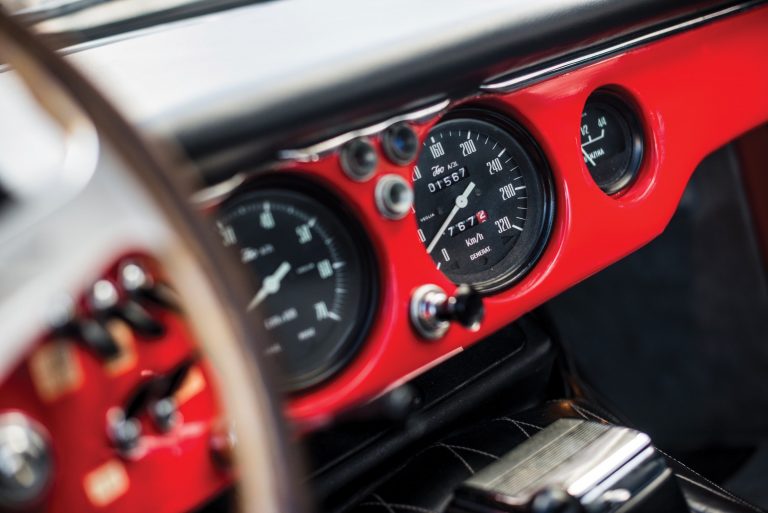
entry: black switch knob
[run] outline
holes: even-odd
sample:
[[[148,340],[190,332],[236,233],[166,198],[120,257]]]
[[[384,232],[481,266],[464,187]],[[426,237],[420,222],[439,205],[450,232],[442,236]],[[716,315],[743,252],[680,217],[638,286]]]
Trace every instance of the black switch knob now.
[[[453,295],[447,297],[445,301],[437,307],[437,317],[439,320],[454,321],[469,329],[475,330],[479,328],[485,314],[484,306],[482,297],[478,292],[468,285],[460,285],[455,291]]]
[[[80,337],[90,349],[94,351],[100,358],[107,360],[115,358],[121,354],[120,348],[110,332],[100,320],[86,318],[79,321],[78,325]]]
[[[412,325],[420,335],[429,340],[436,340],[445,335],[452,322],[456,322],[471,330],[478,330],[484,317],[484,307],[482,299],[479,293],[467,285],[460,285],[452,295],[446,294],[442,288],[430,284],[421,286],[413,292],[409,308]]]
[[[137,447],[142,435],[142,426],[139,420],[133,417],[129,417],[121,410],[111,410],[107,416],[107,422],[108,434],[113,444],[118,451],[124,454],[128,453]]]
[[[124,290],[138,301],[147,300],[161,306],[175,311],[179,310],[179,303],[175,293],[169,286],[156,280],[142,264],[134,260],[127,260],[121,265],[119,273],[120,284]]]
[[[163,324],[153,318],[145,308],[137,302],[132,300],[126,300],[114,312],[127,323],[140,335],[147,338],[158,338],[164,335],[166,330]]]

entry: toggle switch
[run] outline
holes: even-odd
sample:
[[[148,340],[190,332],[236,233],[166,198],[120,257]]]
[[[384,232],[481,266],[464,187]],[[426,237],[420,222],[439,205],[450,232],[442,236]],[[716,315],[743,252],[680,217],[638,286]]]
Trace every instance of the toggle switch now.
[[[485,313],[482,296],[469,285],[460,285],[450,296],[441,288],[432,284],[428,284],[420,287],[414,291],[410,304],[410,316],[412,325],[421,336],[430,340],[435,340],[444,336],[453,321],[473,331],[478,330],[482,322]]]

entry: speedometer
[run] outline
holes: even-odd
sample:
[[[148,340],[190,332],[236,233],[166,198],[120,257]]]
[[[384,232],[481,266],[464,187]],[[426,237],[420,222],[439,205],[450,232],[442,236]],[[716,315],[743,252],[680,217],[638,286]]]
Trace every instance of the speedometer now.
[[[256,322],[262,323],[269,337],[267,353],[278,360],[282,368],[286,388],[293,391],[317,384],[341,368],[354,353],[370,321],[375,294],[375,287],[370,252],[364,243],[365,238],[351,215],[345,215],[344,221],[327,205],[333,201],[330,196],[325,203],[320,191],[315,187],[310,196],[301,191],[279,188],[263,188],[240,195],[225,205],[218,218],[218,224],[224,244],[238,246],[242,263],[253,272],[253,294],[247,309]]]
[[[483,292],[494,291],[509,285],[521,277],[530,269],[542,252],[551,228],[553,211],[551,182],[548,169],[535,143],[520,127],[500,115],[477,110],[464,110],[456,113],[454,118],[439,123],[428,135],[413,173],[418,235],[440,271],[455,283],[468,284]]]

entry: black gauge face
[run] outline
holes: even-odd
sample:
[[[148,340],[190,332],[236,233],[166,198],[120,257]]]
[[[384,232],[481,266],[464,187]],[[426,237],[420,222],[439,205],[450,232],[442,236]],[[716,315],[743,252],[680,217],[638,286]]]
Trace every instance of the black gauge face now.
[[[613,194],[628,186],[636,176],[642,156],[643,147],[641,135],[638,124],[631,110],[616,97],[608,93],[597,93],[590,97],[582,114],[580,132],[583,160],[596,183],[608,194]]]
[[[469,284],[482,291],[494,291],[510,284],[527,272],[541,253],[550,229],[552,216],[551,191],[548,171],[529,137],[509,121],[491,114],[472,111],[478,119],[458,118],[440,123],[429,133],[413,173],[418,235],[437,266],[449,279],[458,284]]]
[[[242,263],[248,266],[253,276],[253,296],[247,308],[257,322],[261,322],[270,337],[267,353],[280,361],[289,389],[296,390],[316,384],[340,368],[353,353],[366,326],[373,298],[373,281],[367,254],[350,233],[350,223],[341,221],[335,213],[315,199],[301,193],[282,189],[265,189],[251,192],[226,205],[218,218],[218,226],[225,245],[235,245],[239,248]]]

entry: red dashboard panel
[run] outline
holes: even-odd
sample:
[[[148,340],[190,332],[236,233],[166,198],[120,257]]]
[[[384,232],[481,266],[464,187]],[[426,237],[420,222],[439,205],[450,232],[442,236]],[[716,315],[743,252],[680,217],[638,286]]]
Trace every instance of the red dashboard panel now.
[[[49,512],[142,511],[151,503],[153,512],[191,511],[232,484],[232,473],[227,465],[220,465],[212,454],[212,445],[220,441],[225,431],[211,373],[206,362],[197,357],[197,349],[184,317],[172,309],[146,303],[147,312],[165,329],[161,335],[149,336],[139,333],[123,320],[113,317],[105,325],[120,349],[117,356],[105,360],[74,335],[52,332],[37,343],[28,358],[21,362],[2,384],[0,395],[0,410],[4,415],[21,412],[34,422],[49,444],[52,464],[51,478],[41,504],[31,504]],[[142,427],[135,447],[123,454],[116,450],[108,429],[109,420],[128,403],[134,403],[135,417]],[[178,417],[168,429],[161,429],[149,418],[147,404],[157,392],[173,399]],[[181,364],[187,370],[170,390],[161,385],[168,376],[176,374]],[[151,261],[131,255],[130,261],[141,261],[157,276],[161,275]],[[116,265],[101,279],[118,284]],[[84,298],[77,309],[77,317],[90,315]]]
[[[500,111],[523,125],[539,143],[553,171],[556,193],[555,223],[550,241],[540,261],[524,279],[511,288],[486,299],[486,319],[478,333],[454,325],[443,339],[429,342],[419,338],[410,325],[408,315],[409,297],[415,288],[430,282],[452,291],[453,285],[439,272],[417,236],[415,215],[396,222],[382,217],[375,208],[374,191],[378,178],[390,172],[411,180],[412,167],[393,165],[382,156],[376,177],[364,183],[351,182],[342,172],[337,153],[308,164],[290,164],[287,170],[311,176],[337,192],[354,209],[372,238],[380,264],[381,305],[368,338],[354,361],[327,384],[291,399],[288,409],[291,418],[306,426],[322,424],[337,412],[375,396],[493,332],[575,284],[648,243],[666,228],[694,168],[707,154],[768,119],[768,29],[768,8],[761,8],[644,46],[509,94],[482,95],[453,105],[465,104]],[[586,98],[596,89],[612,87],[635,105],[645,132],[645,154],[638,178],[628,190],[616,196],[607,196],[596,186],[582,161],[578,126]],[[421,139],[439,119],[415,127]],[[380,140],[375,136],[374,143],[380,151]]]

